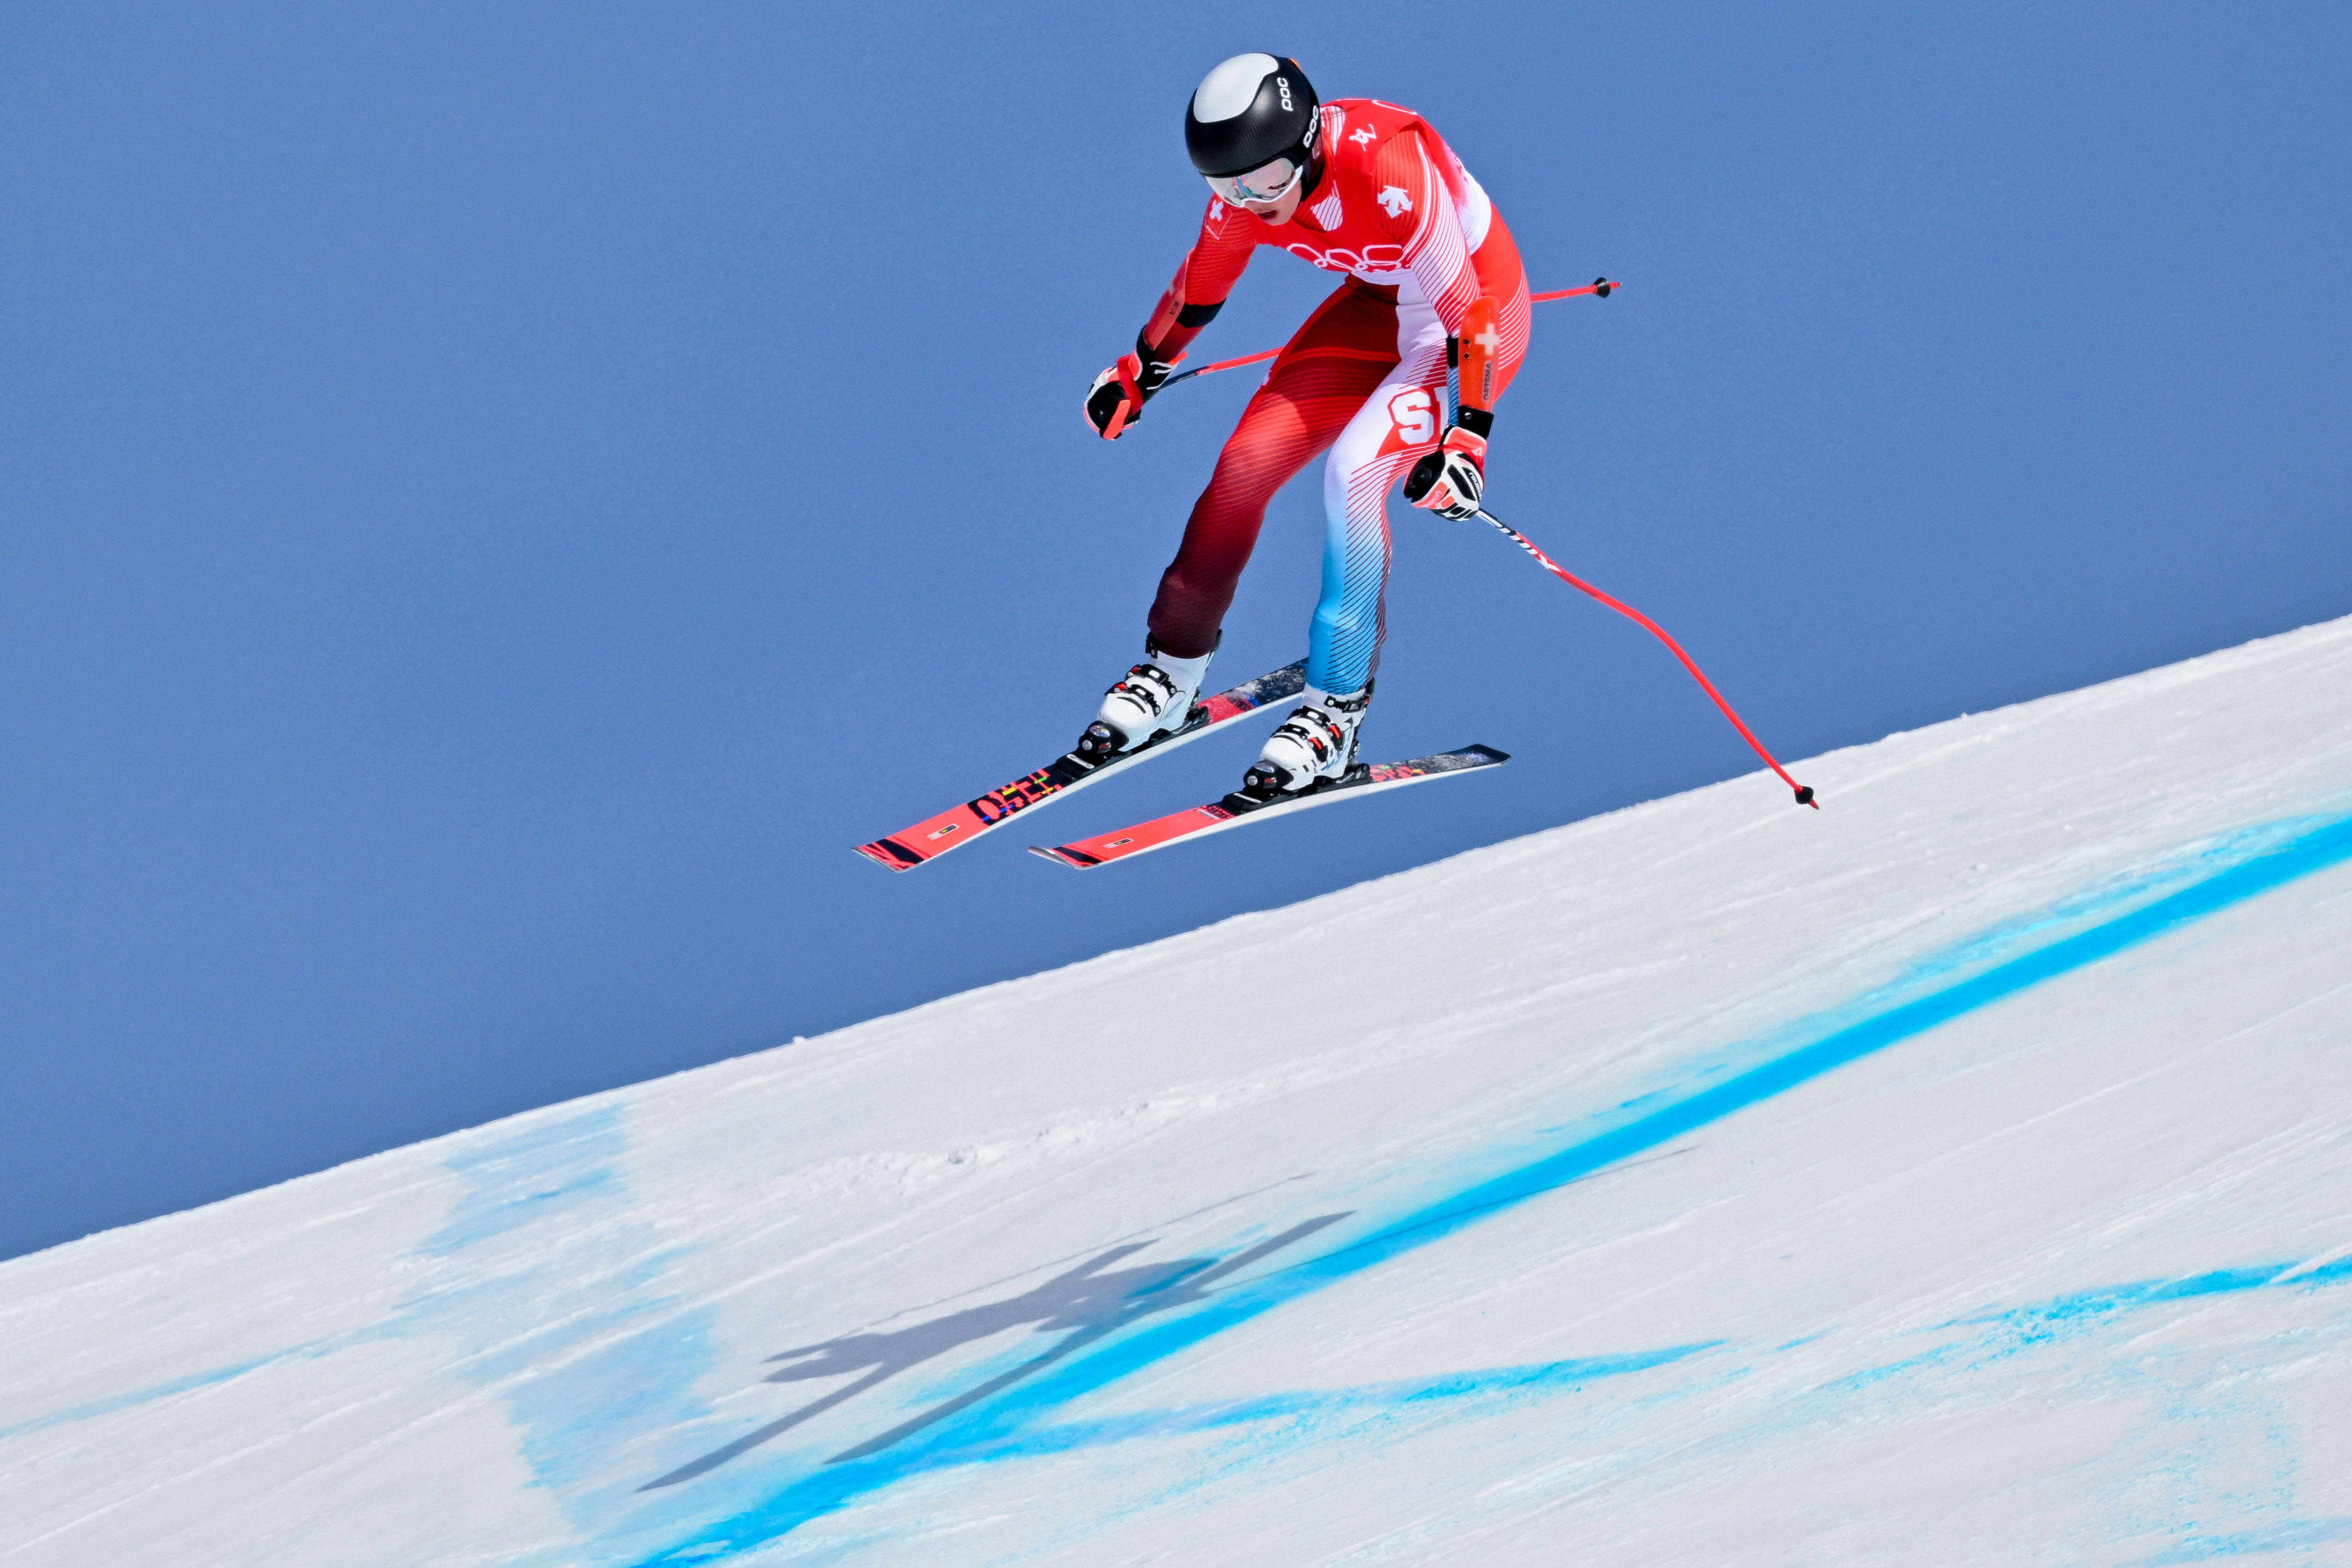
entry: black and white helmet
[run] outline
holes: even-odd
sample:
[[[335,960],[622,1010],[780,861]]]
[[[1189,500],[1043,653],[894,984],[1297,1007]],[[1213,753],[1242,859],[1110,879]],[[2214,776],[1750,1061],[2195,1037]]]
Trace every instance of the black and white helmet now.
[[[1320,101],[1296,60],[1254,52],[1229,58],[1209,73],[1192,97],[1185,121],[1186,149],[1197,170],[1213,183],[1248,174],[1284,158],[1302,172],[1313,163],[1318,148]]]

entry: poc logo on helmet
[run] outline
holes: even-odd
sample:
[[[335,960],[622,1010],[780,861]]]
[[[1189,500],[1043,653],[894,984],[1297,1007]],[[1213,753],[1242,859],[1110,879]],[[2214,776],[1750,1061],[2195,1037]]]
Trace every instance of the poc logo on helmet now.
[[[1294,108],[1289,84],[1286,78],[1276,75],[1276,81],[1278,89],[1283,110],[1291,111]]]

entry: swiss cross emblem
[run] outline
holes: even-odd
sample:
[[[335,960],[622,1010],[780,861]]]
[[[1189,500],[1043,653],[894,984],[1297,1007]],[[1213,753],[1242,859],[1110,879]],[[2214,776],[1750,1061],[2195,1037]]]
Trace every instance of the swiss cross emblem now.
[[[1381,206],[1393,218],[1407,211],[1412,210],[1413,205],[1409,195],[1402,187],[1391,185],[1382,189],[1376,199]]]
[[[1360,128],[1351,134],[1349,139],[1360,144],[1367,144],[1378,139],[1375,132],[1369,125]]]

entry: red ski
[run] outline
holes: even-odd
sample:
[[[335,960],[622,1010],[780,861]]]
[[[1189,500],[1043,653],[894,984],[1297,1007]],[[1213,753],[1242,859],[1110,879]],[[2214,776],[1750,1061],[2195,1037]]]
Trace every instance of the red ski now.
[[[1062,797],[1144,759],[1160,755],[1231,720],[1298,695],[1306,684],[1304,659],[1205,699],[1193,707],[1184,726],[1100,765],[1091,765],[1069,753],[1045,767],[884,838],[856,847],[857,852],[896,872],[914,868],[978,837],[1020,812]]]
[[[1315,785],[1300,795],[1262,802],[1235,792],[1216,804],[1199,806],[1102,836],[1053,847],[1032,846],[1032,853],[1075,868],[1088,868],[1247,823],[1375,792],[1498,765],[1509,760],[1507,753],[1475,743],[1462,750],[1393,763],[1357,765],[1341,778]]]

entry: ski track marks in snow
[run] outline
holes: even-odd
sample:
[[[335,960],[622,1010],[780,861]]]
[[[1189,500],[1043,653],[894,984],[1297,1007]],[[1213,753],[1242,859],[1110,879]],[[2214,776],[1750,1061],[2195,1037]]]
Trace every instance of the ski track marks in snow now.
[[[2352,1440],[2329,1429],[2352,1393],[2352,1156],[2344,1087],[2288,1049],[2351,1031],[2347,622],[1842,754],[1832,813],[1956,774],[1945,817],[1886,818],[1870,851],[1785,882],[1722,878],[1768,825],[1717,787],[1027,982],[989,988],[806,1047],[579,1102],[41,1256],[0,1270],[0,1563],[635,1564],[774,1562],[1553,1562],[1986,1561],[2169,1563],[2269,1553],[2315,1562],[2352,1531]],[[1121,979],[1180,949],[1231,974],[1278,921],[1294,952],[1361,942],[1366,915],[1396,931],[1444,920],[1467,934],[1429,955],[1396,947],[1386,984],[1442,993],[1444,1029],[1370,1011],[1345,1041],[1274,1056],[1210,1051],[1139,1093],[971,1079],[952,1106],[888,1104],[893,1041],[1018,1030],[1036,997]],[[2240,1059],[2305,1074],[2317,1092],[2231,1118],[2215,1095]],[[2233,761],[2212,731],[2266,735],[2286,692],[2316,683],[2302,744]],[[1566,885],[1582,922],[1548,950],[1507,941]],[[728,1167],[778,1135],[812,1146],[782,1184]],[[2128,741],[2070,765],[2020,768],[2101,728]],[[1741,956],[1792,921],[1807,936],[1776,969]],[[2175,1013],[2215,1019],[2144,1055],[2099,1043],[2164,1036]],[[151,1332],[125,1333],[142,1281],[170,1300]],[[1984,775],[2001,780],[2000,811],[1964,832]],[[826,1117],[863,1103],[868,1128],[811,1140]],[[2036,1202],[2005,1170],[2080,1187]],[[2162,1260],[2156,1275],[2084,1275],[2132,1258]],[[1248,1043],[1213,1009],[1192,1027]],[[1716,951],[1728,983],[1690,984]]]
[[[903,1440],[875,1455],[857,1449],[833,1461],[868,1460],[866,1468],[828,1468],[786,1489],[767,1502],[644,1562],[714,1561],[768,1542],[867,1490],[944,1467],[1059,1451],[1069,1446],[1057,1428],[1033,1441],[1023,1430],[1038,1417],[1330,1283],[1372,1268],[1506,1208],[1592,1175],[1921,1033],[2352,858],[2352,818],[2315,824],[2281,844],[2278,824],[2244,835],[2240,844],[2273,846],[2144,904],[1845,1026],[1713,1087],[1643,1098],[1665,1100],[1631,1121],[1385,1224],[1369,1237],[1220,1292],[1185,1320],[1145,1329],[1023,1389],[1018,1385],[951,1433],[929,1443]],[[2280,1263],[2250,1269],[2222,1270],[2188,1281],[2114,1288],[1999,1316],[2021,1341],[2069,1317],[2271,1284],[2294,1266]],[[1847,1379],[1848,1391],[1948,1357],[1948,1348]],[[2352,1279],[2352,1262],[2311,1269],[2303,1276],[2307,1289]],[[1699,1346],[1616,1359],[1626,1370],[1660,1364]],[[1920,967],[1919,973],[1948,973],[1964,966],[1958,953]],[[2021,929],[2030,932],[2063,923],[2055,912]],[[2200,849],[2200,863],[2228,858],[2219,846]],[[1500,1373],[1459,1374],[1471,1388]],[[1997,944],[1979,938],[1967,951],[1982,955]],[[2073,916],[2096,906],[2078,900]],[[2172,879],[2151,875],[2135,887]]]

